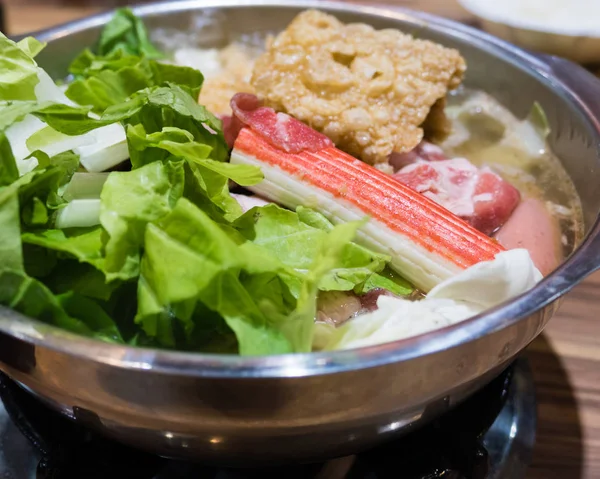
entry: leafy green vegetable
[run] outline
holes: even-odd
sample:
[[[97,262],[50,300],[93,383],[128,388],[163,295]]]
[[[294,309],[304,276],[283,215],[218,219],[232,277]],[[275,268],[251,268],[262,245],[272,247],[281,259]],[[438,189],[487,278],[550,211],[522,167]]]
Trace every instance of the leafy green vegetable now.
[[[109,175],[102,189],[100,221],[109,238],[105,246],[106,254],[106,272],[109,279],[128,279],[139,275],[140,248],[144,241],[144,234],[147,223],[154,221],[169,213],[183,193],[184,180],[182,163],[174,162],[154,162],[140,168],[127,172],[114,172]]]
[[[66,151],[58,154],[51,157],[44,153],[39,151],[32,153],[38,161],[38,170],[50,167],[60,168],[64,174],[61,180],[60,187],[66,185],[71,179],[79,167],[79,156],[71,151]]]
[[[307,280],[303,285],[298,302],[299,306],[288,318],[282,317],[282,325],[287,336],[293,338],[296,352],[311,352],[314,333],[314,319],[316,315],[316,306],[318,290],[323,277],[340,263],[346,249],[353,239],[360,224],[355,222],[342,224],[334,227],[324,239],[311,267],[308,272]]]
[[[2,176],[1,170],[8,164],[14,162],[17,175],[28,173],[38,165],[39,157],[42,153],[53,157],[57,154],[62,154],[89,142],[92,138],[70,136],[40,122],[29,115],[39,116],[42,120],[46,114],[52,116],[59,125],[63,122],[71,125],[85,123],[88,130],[103,126],[98,120],[91,120],[88,116],[89,108],[81,108],[64,105],[50,101],[33,101],[22,101],[0,102],[0,180]],[[78,125],[72,129],[81,129]],[[7,137],[10,131],[10,143]]]
[[[348,287],[350,283],[354,283],[353,291],[357,294],[361,295],[378,288],[385,289],[399,296],[407,296],[415,291],[414,286],[384,265],[389,262],[389,258],[384,255],[374,254],[365,248],[353,244],[347,248],[344,264],[348,267],[360,258],[374,258],[370,268],[372,275],[360,268],[353,270],[331,271],[333,279]],[[298,217],[303,223],[328,232],[334,227],[325,216],[315,211],[301,206],[297,208]],[[326,284],[320,286],[324,290],[346,289],[333,287],[327,288]]]
[[[70,292],[57,296],[58,302],[67,314],[74,318],[80,318],[89,328],[93,330],[96,338],[103,339],[110,342],[123,343],[123,339],[115,323],[98,303],[88,298]]]
[[[24,223],[29,226],[43,226],[47,224],[49,220],[49,215],[48,210],[44,202],[37,197],[33,197],[32,201],[24,210],[22,214],[22,218]]]
[[[301,215],[272,204],[259,208],[253,208],[236,221],[236,226],[245,238],[262,247],[280,261],[290,267],[299,270],[309,269],[325,237],[334,227],[323,217],[315,212],[309,214],[306,208],[300,210],[304,218],[310,217],[312,223],[324,227],[324,229],[313,227],[301,221]],[[323,276],[319,285],[321,290],[352,290],[355,286],[364,282],[373,274],[382,270],[390,259],[382,255],[375,254],[360,246],[349,242],[341,252],[340,262]]]
[[[26,37],[17,42],[17,46],[30,57],[34,58],[45,48],[47,44],[39,41],[33,37]]]
[[[49,221],[50,213],[65,204],[59,193],[60,188],[66,184],[73,173],[78,158],[70,152],[51,158],[41,152],[36,152],[37,157],[46,167],[41,167],[21,177],[11,185],[18,188],[22,217],[28,225],[38,227],[42,225],[38,220],[43,213]],[[42,213],[42,208],[47,211]]]
[[[17,186],[11,185],[0,190],[0,303],[24,314],[77,333],[89,336],[96,334],[103,336],[117,330],[110,318],[104,317],[100,323],[97,315],[97,311],[83,320],[71,317],[61,304],[58,298],[41,282],[27,275],[25,271],[20,238],[18,192]],[[85,319],[91,322],[86,323]]]
[[[208,158],[212,150],[209,146],[194,142],[194,136],[185,130],[168,126],[164,127],[159,131],[148,134],[142,124],[130,125],[127,130],[128,141],[130,148],[130,159],[133,167],[136,168],[155,161],[165,161],[178,157],[182,158],[185,156],[179,155],[175,155],[167,149],[173,146],[178,147],[187,143],[191,143],[193,150],[187,153],[195,159],[201,160]]]
[[[20,175],[31,171],[37,164],[35,159],[24,159],[33,151],[42,150],[51,156],[92,142],[98,143],[100,147],[106,142],[108,131],[101,131],[95,136],[80,136],[85,132],[104,125],[97,120],[91,122],[88,114],[90,109],[68,105],[68,100],[58,86],[53,82],[45,71],[38,67],[33,57],[43,48],[43,44],[29,37],[17,44],[0,35],[0,132],[2,147],[2,157],[9,149],[15,159]],[[56,124],[66,123],[73,130],[85,128],[83,132],[69,131],[43,124],[44,116],[52,116]],[[37,115],[41,122],[28,115]],[[125,141],[123,129],[121,131],[122,141]]]
[[[148,133],[160,132],[166,127],[178,128],[190,134],[195,141],[212,148],[211,159],[223,162],[227,157],[228,151],[219,120],[195,101],[189,93],[176,84],[169,84],[169,86],[147,88],[136,93],[128,100],[106,109],[99,119],[91,118],[87,107],[74,107],[60,104],[42,105],[36,109],[34,104],[29,108],[32,113],[58,132],[68,135],[81,135],[97,128],[117,122],[122,122],[128,125],[142,125],[144,131]]]
[[[146,28],[141,19],[137,18],[129,8],[122,8],[116,11],[112,19],[103,29],[100,35],[96,50],[99,55],[107,55],[119,50],[131,55],[142,55],[153,58],[161,58],[164,56],[150,41]]]
[[[32,277],[44,281],[47,286],[55,292],[53,282],[48,281],[48,277],[59,262],[56,255],[53,251],[40,247],[34,245],[30,245],[26,243],[22,243],[23,259],[23,265],[27,274]],[[63,271],[61,267],[61,272]]]
[[[196,102],[188,92],[176,85],[171,84],[167,87],[155,87],[143,90],[134,95],[131,101],[107,109],[102,118],[107,120],[116,118],[120,121],[126,120],[128,124],[141,124],[147,133],[154,133],[162,131],[166,127],[171,127],[186,131],[197,142],[212,148],[211,159],[218,161],[223,161],[227,158],[228,150],[221,128],[221,121]]]
[[[52,105],[52,102],[39,102],[36,100],[18,100],[13,101],[0,101],[0,130],[4,131],[13,124],[23,119],[26,115],[37,111]]]
[[[171,319],[175,316],[189,335],[194,327],[191,318],[199,294],[219,279],[217,275],[228,267],[235,267],[241,258],[237,246],[212,220],[186,200],[180,200],[171,215],[167,216],[160,226],[149,225],[146,232],[145,249],[138,288],[138,313],[135,321],[142,324],[147,335],[156,336],[160,343],[169,346],[175,345],[174,325]],[[172,275],[169,271],[178,270],[178,275]]]
[[[66,91],[66,96],[79,104],[93,106],[95,111],[100,113],[110,106],[123,102],[137,91],[154,86],[166,86],[170,84],[176,84],[193,97],[197,99],[204,77],[199,71],[192,68],[162,63],[144,57],[124,56],[120,50],[105,57],[96,56],[87,50],[71,65],[71,72],[78,74],[79,78],[70,84]]]
[[[140,60],[140,56],[127,53],[120,49],[104,55],[98,55],[94,53],[87,47],[73,60],[69,67],[69,71],[76,77],[91,77],[97,74],[103,70],[117,71],[126,67],[132,67],[138,64]]]
[[[64,310],[57,299],[47,287],[39,281],[27,276],[24,272],[17,271],[5,268],[0,268],[0,303],[13,309],[23,314],[77,333],[88,336],[93,336],[93,331],[81,321],[70,317]]]
[[[296,210],[299,220],[309,226],[320,229],[325,231],[329,231],[333,229],[333,224],[323,215],[312,209],[301,206],[299,206]]]
[[[69,136],[59,132],[50,127],[44,127],[31,135],[26,141],[26,145],[30,151],[35,150],[43,150],[54,144],[69,141],[70,137]]]
[[[110,299],[114,291],[121,283],[117,281],[106,283],[105,273],[86,263],[81,263],[76,260],[70,260],[64,257],[57,261],[51,250],[45,250],[47,254],[45,261],[49,271],[46,271],[42,279],[52,290],[56,294],[62,294],[72,292],[94,299],[106,301]],[[25,267],[31,276],[35,273],[28,267]],[[61,267],[56,268],[57,264]],[[51,262],[54,257],[54,263]]]
[[[106,120],[93,118],[89,115],[90,111],[89,107],[72,106],[56,103],[50,104],[40,104],[36,109],[34,104],[31,113],[58,132],[71,136],[82,135],[100,127],[115,123],[121,119],[117,118]]]
[[[354,293],[361,295],[375,289],[384,289],[399,296],[408,296],[414,292],[415,288],[408,282],[396,274],[387,267],[381,274],[372,274],[364,283],[357,285],[354,289]]]
[[[196,323],[206,326],[194,313],[198,301],[219,314],[236,334],[240,354],[251,355],[309,351],[319,285],[327,282],[326,277],[347,255],[347,249],[359,248],[350,243],[357,225],[347,224],[325,232],[300,223],[296,214],[273,205],[249,211],[233,225],[236,231],[217,224],[187,200],[181,199],[171,213],[147,228],[138,293],[139,308],[137,318],[148,335],[157,337],[162,344],[173,347],[176,343],[175,319],[188,338],[192,335]]]
[[[126,67],[117,72],[110,70],[101,71],[88,78],[82,79],[78,79],[70,83],[65,93],[68,98],[82,105],[88,105],[93,106],[94,111],[100,113],[110,106],[121,103],[138,90],[148,87],[152,85],[151,79],[146,75],[144,71],[134,67]]]
[[[11,147],[4,132],[0,131],[0,187],[8,185],[17,180],[19,176],[19,173],[15,159],[13,155]]]
[[[39,82],[38,71],[38,67],[31,54],[34,51],[39,50],[33,40],[18,44],[11,40],[0,32],[0,100],[4,101],[11,100],[36,100],[35,88]]]
[[[0,267],[20,271],[23,267],[23,258],[20,239],[19,204],[17,192],[14,188],[4,187],[0,189]]]
[[[228,183],[230,179],[243,186],[248,186],[260,182],[263,176],[259,168],[248,165],[238,165],[209,159],[213,149],[205,144],[197,142],[191,133],[180,128],[170,127],[165,127],[159,132],[147,134],[142,124],[128,127],[127,134],[132,165],[138,167],[146,162],[157,161],[170,161],[183,160],[187,161],[186,178],[188,187],[185,196],[199,205],[204,205],[204,209],[213,209],[212,205],[217,208],[215,215],[223,215],[227,219],[234,219],[241,215],[242,211],[239,205],[229,194]]]
[[[146,334],[157,337],[162,344],[173,347],[177,338],[173,318],[177,319],[186,335],[190,337],[196,321],[200,322],[205,318],[193,316],[198,301],[222,316],[236,335],[241,355],[270,354],[309,350],[318,282],[331,262],[335,262],[339,252],[333,246],[342,241],[331,234],[321,240],[319,253],[307,273],[299,273],[288,267],[251,242],[239,243],[243,239],[225,230],[187,200],[181,198],[171,213],[154,225],[149,225],[146,232],[145,247],[138,292],[138,309],[137,321],[143,325]],[[291,277],[294,284],[301,283],[297,300],[291,293],[287,284]]]
[[[93,228],[61,230],[53,229],[49,229],[38,231],[27,232],[22,234],[22,241],[25,243],[40,246],[55,251],[70,255],[80,261],[90,264],[100,270],[104,269],[104,259],[102,253],[103,242],[102,237],[103,233],[102,229],[98,227]]]

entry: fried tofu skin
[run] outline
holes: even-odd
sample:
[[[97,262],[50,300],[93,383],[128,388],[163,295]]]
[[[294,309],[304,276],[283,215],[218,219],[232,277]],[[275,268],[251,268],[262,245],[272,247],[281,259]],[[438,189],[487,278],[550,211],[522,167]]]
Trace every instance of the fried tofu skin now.
[[[257,59],[251,81],[257,95],[270,107],[293,116],[328,136],[341,149],[373,165],[384,164],[392,152],[407,152],[417,146],[424,137],[423,123],[433,136],[441,135],[447,127],[444,116],[437,107],[430,121],[426,121],[433,107],[442,105],[448,91],[457,87],[462,81],[467,65],[459,52],[428,41],[420,40],[392,29],[378,31],[365,24],[343,24],[332,16],[315,10],[308,10],[298,15],[287,28],[267,44],[267,51]]]

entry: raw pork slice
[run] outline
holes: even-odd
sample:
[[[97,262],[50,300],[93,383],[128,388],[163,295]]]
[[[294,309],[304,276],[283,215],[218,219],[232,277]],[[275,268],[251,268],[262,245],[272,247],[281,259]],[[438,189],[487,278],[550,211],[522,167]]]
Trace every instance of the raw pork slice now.
[[[418,161],[403,168],[393,175],[399,181],[435,201],[466,221],[474,227],[486,234],[490,235],[506,222],[520,201],[520,193],[516,188],[488,168],[478,168],[462,157],[453,159],[437,161]]]
[[[284,113],[277,113],[273,109],[264,107],[260,101],[255,95],[247,93],[237,93],[231,100],[231,107],[234,115],[230,117],[222,117],[225,138],[231,148],[241,129],[246,125],[274,146],[280,148],[288,153],[299,153],[303,151],[318,151],[334,145],[329,138],[290,116]]]

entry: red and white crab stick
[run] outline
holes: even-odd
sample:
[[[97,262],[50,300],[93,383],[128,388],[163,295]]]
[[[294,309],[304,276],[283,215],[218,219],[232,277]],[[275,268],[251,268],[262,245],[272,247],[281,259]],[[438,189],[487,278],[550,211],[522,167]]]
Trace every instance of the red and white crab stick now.
[[[373,250],[391,256],[391,266],[420,289],[427,292],[442,281],[479,262],[493,259],[505,248],[436,203],[375,168],[335,148],[328,138],[289,116],[261,106],[253,95],[237,94],[232,101],[234,120],[238,126],[230,163],[260,166],[264,176],[263,182],[248,188],[253,192],[291,209],[300,205],[316,209],[334,223],[339,223],[370,218],[359,230],[357,241]]]

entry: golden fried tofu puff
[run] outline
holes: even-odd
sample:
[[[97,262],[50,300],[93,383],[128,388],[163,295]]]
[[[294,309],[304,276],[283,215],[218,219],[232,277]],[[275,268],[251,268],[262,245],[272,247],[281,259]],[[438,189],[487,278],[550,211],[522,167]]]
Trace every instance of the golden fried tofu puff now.
[[[266,52],[257,59],[251,80],[252,86],[266,105],[295,117],[327,135],[338,147],[370,164],[385,163],[392,152],[404,152],[412,150],[423,138],[423,123],[432,135],[442,134],[446,127],[444,114],[439,112],[448,91],[457,87],[462,81],[467,66],[459,52],[428,41],[420,40],[392,29],[378,31],[365,24],[344,24],[332,16],[315,10],[308,10],[298,15],[285,30],[268,43]],[[434,114],[428,121],[428,116],[435,104]]]

